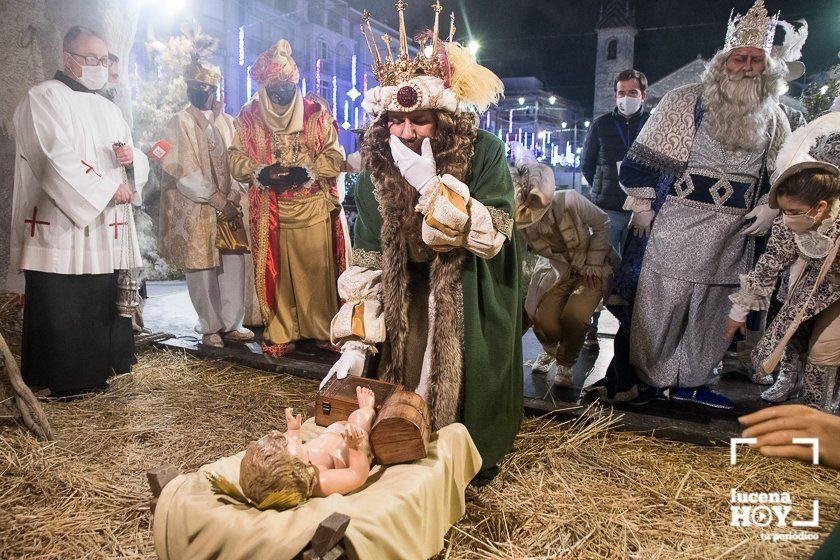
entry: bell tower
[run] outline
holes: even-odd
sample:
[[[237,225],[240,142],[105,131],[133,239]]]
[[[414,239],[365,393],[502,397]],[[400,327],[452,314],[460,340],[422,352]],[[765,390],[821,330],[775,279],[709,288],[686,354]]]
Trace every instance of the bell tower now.
[[[608,0],[606,4],[601,5],[600,16],[596,25],[597,45],[597,54],[595,74],[595,87],[593,109],[593,118],[610,111],[614,108],[614,79],[619,72],[633,67],[634,55],[634,43],[637,32],[634,15],[630,9],[629,0]]]

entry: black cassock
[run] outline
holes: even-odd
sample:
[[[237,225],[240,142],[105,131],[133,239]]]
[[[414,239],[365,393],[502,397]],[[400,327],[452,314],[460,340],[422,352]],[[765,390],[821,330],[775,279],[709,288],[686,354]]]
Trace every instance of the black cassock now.
[[[115,303],[117,298],[117,273],[70,275],[27,270],[23,318],[21,365],[23,380],[33,389],[49,388],[55,396],[79,393],[103,387],[110,376],[128,372],[136,362],[131,318],[117,316]]]

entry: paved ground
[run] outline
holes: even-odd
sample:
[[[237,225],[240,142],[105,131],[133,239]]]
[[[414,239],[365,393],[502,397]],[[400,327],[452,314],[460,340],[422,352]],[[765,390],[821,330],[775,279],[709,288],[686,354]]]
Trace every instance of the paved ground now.
[[[175,336],[162,344],[169,347],[182,348],[194,354],[225,358],[262,369],[316,379],[322,379],[336,358],[335,354],[316,348],[313,344],[301,343],[296,351],[279,360],[263,356],[259,343],[229,344],[225,349],[209,348],[200,344],[200,337],[194,330],[197,317],[188,296],[185,281],[150,282],[147,287],[149,296],[144,311],[145,326],[155,332],[166,332]],[[764,405],[759,396],[762,388],[735,374],[725,374],[716,387],[736,402],[735,411],[719,411],[703,407],[661,401],[638,407],[617,404],[612,413],[622,415],[623,428],[633,431],[651,432],[664,437],[698,443],[725,441],[739,433],[736,417]],[[530,365],[541,349],[531,330],[523,338],[523,374],[526,411],[533,414],[553,412],[562,417],[578,416],[583,410],[577,403],[580,386],[603,377],[613,354],[612,339],[617,329],[617,321],[605,310],[599,325],[600,351],[583,350],[574,370],[575,389],[557,389],[552,386],[553,370],[547,375],[532,374]]]

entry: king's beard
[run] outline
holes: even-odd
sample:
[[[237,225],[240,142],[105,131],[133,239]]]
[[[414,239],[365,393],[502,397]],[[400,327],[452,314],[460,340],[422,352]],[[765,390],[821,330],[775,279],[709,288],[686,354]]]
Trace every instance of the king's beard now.
[[[708,128],[710,135],[729,151],[764,151],[769,139],[768,130],[772,115],[772,106],[776,101],[775,95],[779,90],[781,78],[776,65],[767,59],[767,67],[763,73],[753,74],[742,72],[732,75],[727,72],[725,53],[718,53],[712,60],[703,77],[703,90],[702,99],[704,112],[703,119]]]

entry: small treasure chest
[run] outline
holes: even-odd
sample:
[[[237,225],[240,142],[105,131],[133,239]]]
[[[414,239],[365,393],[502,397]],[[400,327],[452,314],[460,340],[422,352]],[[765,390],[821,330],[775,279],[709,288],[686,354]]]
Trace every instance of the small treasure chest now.
[[[325,427],[335,422],[346,421],[351,413],[359,408],[356,392],[358,386],[366,387],[372,390],[375,396],[375,410],[379,412],[389,397],[397,391],[402,389],[402,385],[398,385],[378,380],[349,375],[342,379],[333,379],[323,390],[317,394],[315,405],[315,421],[317,425]]]
[[[388,465],[413,461],[424,458],[427,454],[430,434],[430,418],[426,402],[417,393],[400,390],[391,395],[379,411],[370,434],[371,447],[377,464]]]

